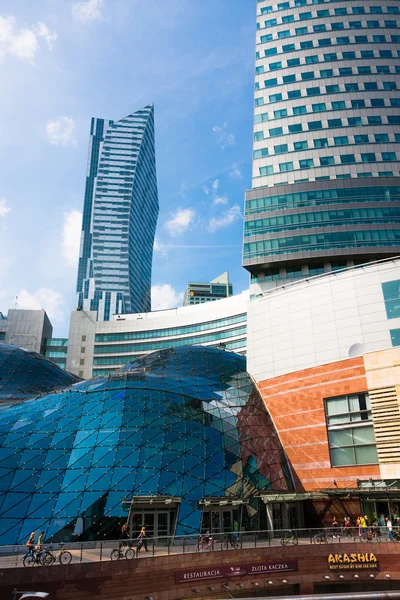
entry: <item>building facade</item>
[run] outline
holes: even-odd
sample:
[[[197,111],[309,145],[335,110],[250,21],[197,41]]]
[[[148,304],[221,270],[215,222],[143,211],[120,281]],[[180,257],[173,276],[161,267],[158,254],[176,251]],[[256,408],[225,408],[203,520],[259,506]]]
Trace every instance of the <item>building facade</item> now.
[[[29,351],[41,354],[45,354],[46,345],[52,334],[52,325],[44,309],[38,310],[9,309],[6,317],[0,312],[0,342],[23,348]]]
[[[400,105],[399,84],[400,62],[400,8],[397,3],[383,0],[370,5],[365,2],[352,6],[349,2],[314,2],[310,0],[289,0],[281,3],[259,0],[257,4],[257,27],[252,191],[246,193],[243,263],[252,275],[252,281],[267,289],[296,279],[400,254],[399,166],[400,162]]]
[[[322,519],[329,527],[335,514],[342,522],[347,513],[354,521],[359,514],[367,514],[371,519],[380,518],[382,526],[387,515],[397,520],[400,494],[400,373],[400,259],[388,259],[365,266],[323,275],[271,290],[249,302],[248,313],[247,368],[256,381],[267,408],[274,420],[294,474],[297,492],[310,496],[304,506],[306,523],[316,525]],[[283,522],[280,509],[277,505],[274,509],[275,529]]]
[[[97,311],[99,320],[110,320],[113,314],[146,311],[151,310],[151,280],[153,245],[159,208],[156,173],[154,129],[154,106],[150,105],[116,122],[92,118],[89,149],[77,285],[76,309]]]
[[[183,302],[183,306],[198,304],[206,302],[213,301],[232,296],[233,292],[233,286],[229,282],[229,273],[227,271],[222,274],[208,283],[194,283],[192,282],[188,283],[185,292]]]
[[[111,373],[134,359],[159,349],[178,347],[188,345],[198,345],[222,347],[240,354],[246,354],[246,343],[248,290],[241,294],[223,299],[210,305],[202,304],[146,313],[127,314],[115,315],[112,321],[96,321],[96,311],[74,311],[71,316],[66,369],[84,379],[97,375],[103,375]]]

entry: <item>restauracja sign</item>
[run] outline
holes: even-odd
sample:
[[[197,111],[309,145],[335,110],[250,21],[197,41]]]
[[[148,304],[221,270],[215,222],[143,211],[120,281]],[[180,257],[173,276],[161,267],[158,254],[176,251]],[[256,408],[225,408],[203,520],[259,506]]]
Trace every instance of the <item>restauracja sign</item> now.
[[[328,557],[329,570],[340,570],[363,569],[378,569],[379,564],[376,556],[372,553],[346,553],[342,554],[330,554]]]
[[[219,578],[240,576],[249,574],[253,575],[279,572],[298,571],[298,565],[297,560],[283,560],[281,561],[274,561],[259,563],[215,566],[188,570],[183,570],[175,572],[175,583],[184,583],[192,581],[196,581]]]

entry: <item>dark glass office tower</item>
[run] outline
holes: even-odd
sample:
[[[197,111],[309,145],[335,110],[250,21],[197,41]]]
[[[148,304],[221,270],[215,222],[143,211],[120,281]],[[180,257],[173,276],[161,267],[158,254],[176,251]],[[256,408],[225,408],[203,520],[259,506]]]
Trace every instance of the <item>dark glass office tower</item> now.
[[[154,238],[159,208],[156,173],[154,126],[154,106],[150,105],[116,122],[93,118],[91,124],[89,151],[77,287],[76,309],[98,310],[98,320],[109,320],[114,313],[146,312],[151,310],[151,275]]]
[[[246,194],[243,262],[261,291],[292,280],[400,254],[400,96],[399,91],[400,55],[400,2],[392,0],[359,1],[295,0],[276,2],[262,0],[257,2],[257,15],[253,171],[252,190]]]

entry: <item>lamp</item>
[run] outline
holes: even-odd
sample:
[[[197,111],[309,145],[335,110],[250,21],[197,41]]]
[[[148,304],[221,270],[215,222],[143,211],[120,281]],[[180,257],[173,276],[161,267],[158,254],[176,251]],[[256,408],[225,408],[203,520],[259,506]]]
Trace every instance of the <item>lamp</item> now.
[[[370,578],[374,578],[375,576],[372,574],[370,574]]]
[[[287,580],[285,579],[281,581],[283,582],[281,583],[287,583]]]
[[[329,580],[330,578],[330,576],[326,575],[325,574],[325,579]]]
[[[354,578],[359,578],[359,576],[360,575],[356,574],[355,573]]]

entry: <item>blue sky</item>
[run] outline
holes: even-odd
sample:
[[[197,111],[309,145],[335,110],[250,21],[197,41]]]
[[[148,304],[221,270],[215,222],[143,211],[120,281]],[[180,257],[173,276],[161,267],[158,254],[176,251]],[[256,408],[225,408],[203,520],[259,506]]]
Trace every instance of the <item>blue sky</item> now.
[[[153,308],[179,306],[187,281],[208,281],[228,268],[236,293],[248,286],[248,274],[241,266],[242,216],[245,190],[251,187],[251,172],[255,7],[253,0],[166,0],[157,3],[146,0],[39,0],[2,0],[0,8],[0,75],[2,83],[0,102],[0,312],[12,308],[18,295],[18,308],[46,308],[54,325],[53,335],[67,335],[69,314],[73,307],[91,116],[117,120],[153,101],[155,105],[156,149],[160,210],[153,264]]]

